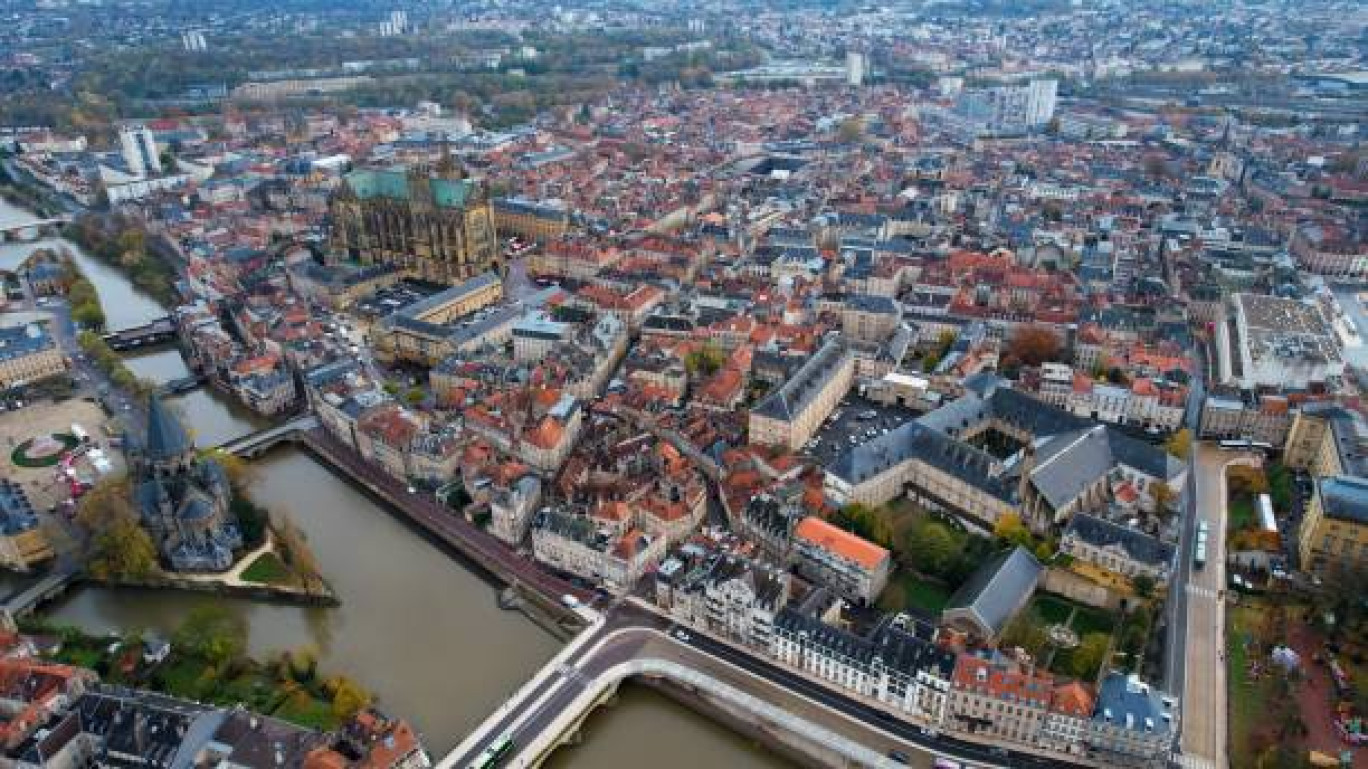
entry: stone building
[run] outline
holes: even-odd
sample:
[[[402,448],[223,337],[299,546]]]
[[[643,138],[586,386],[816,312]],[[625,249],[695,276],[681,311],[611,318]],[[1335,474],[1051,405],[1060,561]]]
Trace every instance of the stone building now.
[[[358,170],[348,174],[329,205],[332,223],[331,248],[340,259],[365,263],[395,265],[417,277],[445,284],[456,284],[500,266],[493,208],[483,182],[467,179],[448,157],[431,170],[423,166],[388,170]]]
[[[134,480],[134,501],[144,525],[165,560],[174,571],[225,571],[233,565],[235,551],[244,543],[230,509],[231,493],[228,477],[222,466],[212,458],[200,458],[193,443],[180,422],[157,397],[149,399],[146,433],[140,443],[129,447],[131,473]]]

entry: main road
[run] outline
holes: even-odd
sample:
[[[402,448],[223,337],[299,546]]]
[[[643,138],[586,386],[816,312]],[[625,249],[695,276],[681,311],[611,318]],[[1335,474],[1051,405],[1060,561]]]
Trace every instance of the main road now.
[[[693,629],[681,630],[669,619],[629,598],[610,605],[604,615],[438,765],[440,769],[464,769],[475,763],[484,749],[507,736],[514,747],[508,767],[536,766],[546,752],[536,746],[554,745],[568,719],[573,720],[585,697],[629,662],[644,662],[681,668],[779,710],[793,722],[786,726],[759,712],[753,717],[767,729],[787,728],[822,742],[821,737],[809,730],[823,731],[828,739],[842,740],[868,751],[871,762],[895,765],[906,761],[886,758],[900,753],[916,766],[928,766],[935,755],[970,761],[976,766],[1037,768],[1083,766],[1019,751],[1007,751],[943,735],[932,736],[921,727],[729,643],[721,642]]]
[[[1193,769],[1225,769],[1227,765],[1227,681],[1225,662],[1225,571],[1227,514],[1225,469],[1234,464],[1257,464],[1259,459],[1251,455],[1223,450],[1210,443],[1194,443],[1186,496],[1189,506],[1172,591],[1174,625],[1170,627],[1171,649],[1166,674],[1171,690],[1182,695],[1182,732],[1179,765]],[[1207,557],[1203,568],[1196,568],[1192,561],[1197,524],[1205,520],[1208,526]]]

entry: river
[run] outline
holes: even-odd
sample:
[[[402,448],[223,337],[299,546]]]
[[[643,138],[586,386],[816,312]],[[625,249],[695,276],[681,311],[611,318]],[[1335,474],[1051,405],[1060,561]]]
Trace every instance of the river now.
[[[338,609],[306,609],[167,592],[80,589],[48,610],[51,619],[96,631],[148,628],[168,632],[195,606],[210,601],[231,607],[250,622],[250,647],[257,655],[310,645],[318,650],[322,669],[348,673],[378,695],[382,707],[413,722],[434,755],[442,755],[557,651],[558,643],[519,614],[498,609],[493,587],[300,451],[286,447],[257,461],[253,498],[274,511],[290,515],[306,533],[325,574],[342,601]],[[627,686],[617,704],[591,717],[583,744],[558,751],[551,763],[558,767],[582,768],[639,766],[646,757],[655,769],[713,766],[786,767],[785,763],[727,730],[642,687]],[[111,328],[138,325],[166,313],[151,297],[133,287],[123,275],[59,238],[31,244],[0,244],[0,268],[12,268],[37,247],[67,247],[98,290]],[[173,399],[200,444],[216,443],[251,431],[263,423],[213,391],[200,389]],[[161,381],[186,375],[185,363],[174,350],[131,355],[127,362],[137,375]],[[25,214],[0,200],[0,223],[27,219]],[[10,578],[0,575],[0,589],[7,588]]]

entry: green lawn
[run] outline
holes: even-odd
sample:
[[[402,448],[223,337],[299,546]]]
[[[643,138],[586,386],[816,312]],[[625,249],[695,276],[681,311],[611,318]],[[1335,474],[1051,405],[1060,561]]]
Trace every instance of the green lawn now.
[[[64,643],[60,653],[56,655],[57,661],[66,664],[93,669],[97,666],[104,655],[104,650],[87,646],[68,643]]]
[[[879,607],[887,611],[899,611],[910,609],[934,616],[939,614],[947,604],[952,592],[948,587],[911,573],[899,572],[893,578],[878,600]]]
[[[330,704],[308,696],[301,697],[287,697],[272,715],[293,723],[322,730],[332,730],[340,724]]]
[[[1068,601],[1051,596],[1041,595],[1035,600],[1033,609],[1038,617],[1047,625],[1060,624],[1067,620],[1073,607]]]
[[[1071,627],[1081,636],[1091,633],[1105,633],[1110,634],[1114,629],[1116,622],[1116,617],[1112,613],[1089,607],[1080,607],[1072,623]]]
[[[1250,498],[1243,496],[1231,497],[1228,508],[1229,512],[1228,530],[1233,531],[1238,531],[1251,528],[1255,525],[1255,512],[1253,502]]]
[[[1244,638],[1253,634],[1253,629],[1259,620],[1260,609],[1249,606],[1234,606],[1229,609],[1227,617],[1228,629],[1226,636],[1227,649],[1230,764],[1233,769],[1255,769],[1257,758],[1250,748],[1255,742],[1254,737],[1265,720],[1268,710],[1267,704],[1272,694],[1273,676],[1266,676],[1257,682],[1246,679],[1247,662]]]
[[[257,557],[242,573],[241,577],[243,581],[261,584],[291,584],[294,576],[274,552],[266,552]]]

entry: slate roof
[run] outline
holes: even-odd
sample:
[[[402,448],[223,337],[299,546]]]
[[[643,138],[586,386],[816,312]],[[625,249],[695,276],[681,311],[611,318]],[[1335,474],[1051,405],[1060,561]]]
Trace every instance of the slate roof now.
[[[159,396],[154,395],[149,398],[147,424],[147,429],[142,449],[149,458],[156,460],[173,458],[193,449],[193,444],[180,421],[166,406]]]
[[[1001,633],[1016,612],[1034,591],[1044,569],[1032,554],[1021,546],[999,553],[979,568],[949,599],[943,612],[966,611],[973,615],[981,625],[996,635]]]
[[[41,352],[54,346],[55,342],[40,323],[31,323],[26,325],[0,328],[0,360],[16,359]]]
[[[777,615],[774,622],[776,630],[793,634],[806,633],[807,643],[829,656],[839,656],[854,664],[866,669],[881,667],[899,671],[910,677],[915,677],[918,671],[927,671],[946,681],[953,675],[956,655],[888,622],[880,623],[869,635],[864,637],[824,623],[816,617],[789,606]]]
[[[1064,533],[1064,537],[1074,537],[1095,547],[1119,546],[1132,560],[1157,566],[1166,566],[1172,562],[1174,551],[1173,546],[1147,534],[1085,513],[1079,513],[1072,517]]]
[[[1031,482],[1041,496],[1055,509],[1059,509],[1075,499],[1110,471],[1112,464],[1112,458],[1107,442],[1107,431],[1103,426],[1056,435],[1038,442],[1036,461],[1030,472]]]
[[[996,459],[991,455],[969,444],[958,441],[943,433],[929,428],[917,419],[847,450],[828,469],[831,474],[851,484],[857,484],[908,460],[916,458],[971,485],[999,499],[1010,502],[1016,499],[1016,487],[1005,474],[1001,473]]]
[[[1172,734],[1172,724],[1162,716],[1166,711],[1161,695],[1136,677],[1113,671],[1104,678],[1100,686],[1093,718],[1094,723],[1106,724],[1143,733],[1149,728],[1155,733],[1163,735]]]
[[[1318,480],[1318,492],[1321,498],[1322,508],[1325,515],[1332,518],[1353,522],[1362,525],[1368,525],[1368,479],[1350,476],[1336,476]]]
[[[790,421],[805,408],[807,404],[820,390],[835,369],[839,367],[850,353],[842,338],[836,337],[826,341],[821,348],[806,361],[799,370],[781,386],[770,393],[752,409],[752,413],[783,421]]]

